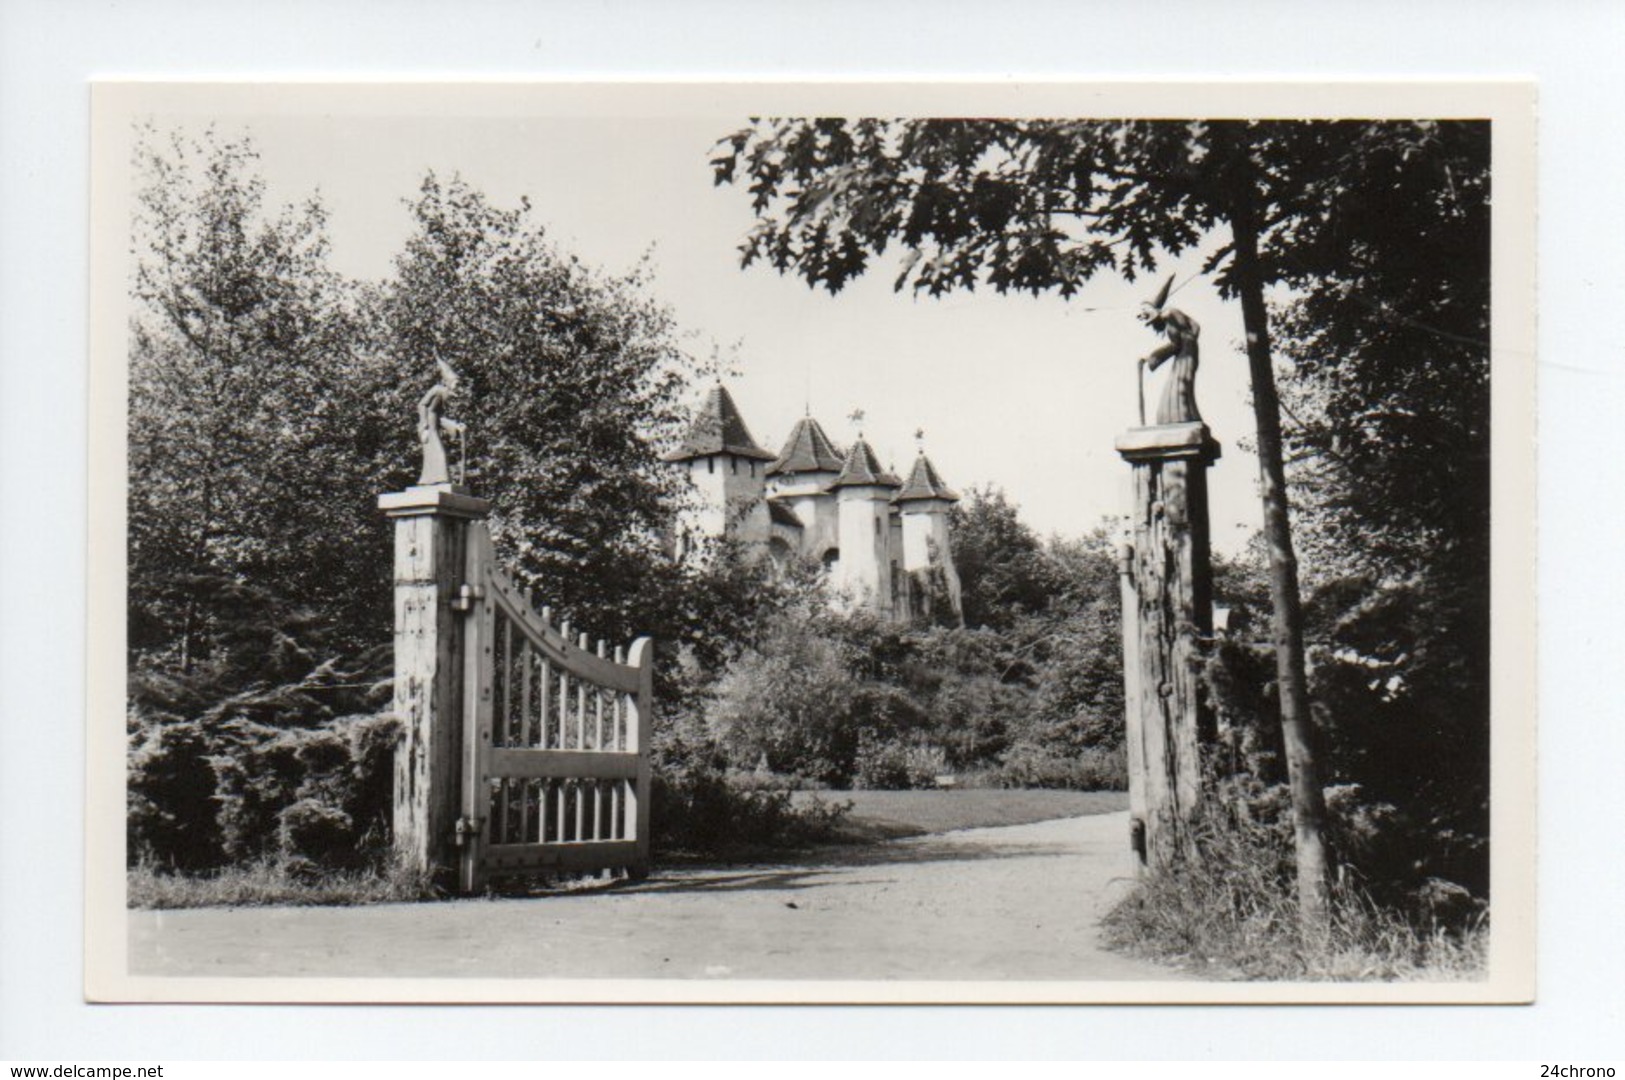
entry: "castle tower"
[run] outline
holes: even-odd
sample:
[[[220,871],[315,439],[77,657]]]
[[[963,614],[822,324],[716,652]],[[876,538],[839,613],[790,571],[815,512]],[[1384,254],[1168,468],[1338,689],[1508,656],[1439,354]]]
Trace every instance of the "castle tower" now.
[[[820,560],[840,546],[837,499],[830,489],[842,471],[845,452],[830,439],[818,421],[808,416],[797,421],[778,456],[767,468],[769,498],[773,504],[788,509],[802,527],[798,553]]]
[[[944,482],[922,448],[906,481],[893,499],[902,519],[902,566],[910,581],[911,614],[932,615],[932,595],[945,592],[953,621],[962,621],[961,584],[950,552],[949,517],[952,505],[960,498]]]
[[[702,537],[727,537],[737,539],[751,547],[765,551],[771,529],[766,497],[767,464],[775,457],[756,443],[730,394],[720,382],[713,386],[679,448],[665,455],[663,460],[684,465],[697,493],[696,503],[683,514],[678,543],[678,554],[687,554]]]
[[[893,615],[890,530],[891,497],[901,484],[897,477],[882,468],[872,448],[860,435],[846,456],[841,472],[830,487],[837,499],[839,554],[832,566],[832,584],[858,604],[869,607],[883,615]]]

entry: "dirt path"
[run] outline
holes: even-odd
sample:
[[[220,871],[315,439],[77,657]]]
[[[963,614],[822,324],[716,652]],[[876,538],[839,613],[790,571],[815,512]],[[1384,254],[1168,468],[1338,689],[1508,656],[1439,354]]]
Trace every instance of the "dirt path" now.
[[[644,883],[536,898],[343,908],[213,909],[130,913],[131,974],[242,976],[411,976],[807,979],[945,979],[1122,980],[1175,978],[1171,971],[1104,951],[1097,941],[1097,919],[1124,884],[1128,868],[1125,814],[1116,813],[1006,827],[977,829],[819,853],[784,865],[663,871]]]

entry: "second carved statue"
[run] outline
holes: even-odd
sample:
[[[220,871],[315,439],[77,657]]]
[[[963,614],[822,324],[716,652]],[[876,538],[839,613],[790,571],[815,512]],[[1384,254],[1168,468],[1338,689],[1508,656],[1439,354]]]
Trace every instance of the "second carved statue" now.
[[[1153,371],[1172,360],[1152,422],[1156,425],[1201,422],[1193,389],[1199,360],[1199,325],[1181,310],[1165,308],[1174,278],[1170,277],[1154,299],[1143,306],[1140,318],[1168,339],[1166,343],[1139,361],[1142,384],[1141,419],[1144,423],[1143,379],[1146,368]]]

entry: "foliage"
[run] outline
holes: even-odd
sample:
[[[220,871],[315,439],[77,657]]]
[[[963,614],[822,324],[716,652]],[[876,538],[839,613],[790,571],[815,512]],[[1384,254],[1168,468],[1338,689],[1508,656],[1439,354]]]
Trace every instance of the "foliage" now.
[[[690,715],[690,747],[708,745],[718,763],[841,787],[925,787],[947,773],[1002,769],[1000,783],[1122,787],[1122,700],[1115,569],[1102,532],[1080,542],[1039,542],[1000,492],[974,493],[963,515],[979,557],[961,571],[966,595],[982,597],[984,626],[948,627],[931,622],[895,623],[867,612],[834,610],[816,586],[762,612],[748,644],[717,670]]]
[[[773,772],[832,781],[850,778],[858,734],[855,698],[859,683],[851,671],[855,658],[838,639],[818,632],[824,616],[810,605],[795,614],[776,619],[762,641],[733,660],[713,685],[706,714],[711,733],[730,761],[745,768],[761,764]]]
[[[1315,694],[1331,754],[1330,782],[1352,783],[1395,809],[1395,844],[1414,850],[1395,865],[1458,882],[1485,896],[1488,887],[1490,542],[1489,125],[1485,123],[1423,125],[1410,139],[1369,146],[1343,163],[1347,184],[1328,196],[1325,223],[1287,267],[1298,283],[1317,283],[1280,311],[1280,350],[1294,365],[1284,384],[1293,477],[1303,511],[1305,550],[1312,555],[1308,624]]]
[[[885,740],[862,731],[854,761],[852,781],[856,788],[894,790],[927,789],[935,786],[938,777],[947,774],[947,755],[941,748],[924,743],[909,743]]]
[[[127,823],[129,859],[186,871],[217,865],[223,852],[213,797],[217,778],[210,764],[208,742],[199,723],[144,724],[137,720],[131,733],[127,780]]]
[[[289,209],[267,206],[253,145],[209,135],[199,140],[147,131],[140,145],[130,355],[130,855],[172,870],[295,853],[327,867],[353,862],[363,847],[387,841],[390,735],[385,726],[343,720],[383,708],[389,692],[390,535],[374,500],[415,478],[414,405],[444,359],[462,376],[451,410],[466,426],[468,481],[502,495],[493,527],[505,559],[563,615],[611,640],[653,631],[664,641],[711,645],[707,627],[734,633],[734,611],[754,608],[754,578],[719,561],[692,573],[663,557],[661,530],[678,505],[676,479],[656,454],[678,420],[678,396],[690,367],[667,311],[647,298],[643,269],[619,277],[593,270],[548,242],[527,208],[498,209],[464,183],[428,177],[410,207],[417,229],[385,282],[348,282],[327,265],[326,214],[317,200]],[[671,684],[673,652],[660,654],[662,685]]]
[[[760,261],[836,293],[894,247],[902,254],[896,286],[935,295],[985,284],[1002,293],[1055,291],[1071,297],[1097,272],[1117,272],[1129,279],[1156,268],[1160,259],[1199,246],[1216,226],[1230,223],[1249,194],[1264,282],[1301,282],[1344,256],[1345,227],[1355,209],[1380,228],[1359,238],[1373,243],[1364,256],[1386,259],[1396,244],[1408,242],[1404,215],[1383,223],[1382,214],[1418,194],[1437,200],[1459,194],[1429,160],[1442,133],[1467,126],[1423,122],[990,119],[763,118],[719,141],[712,162],[716,184],[746,183],[757,222],[740,247],[745,266]],[[1233,243],[1219,245],[1207,265],[1225,296],[1242,288]],[[1370,197],[1378,179],[1392,199],[1383,205]]]
[[[716,183],[747,183],[757,221],[740,247],[745,266],[760,261],[836,293],[894,244],[904,250],[895,286],[935,295],[985,284],[997,290],[1075,294],[1093,274],[1112,270],[1131,280],[1167,256],[1210,242],[1206,267],[1220,293],[1240,300],[1253,393],[1277,674],[1275,694],[1299,824],[1300,900],[1306,928],[1322,923],[1329,866],[1321,832],[1325,814],[1309,693],[1304,623],[1287,493],[1281,415],[1265,288],[1289,283],[1307,297],[1286,318],[1298,360],[1321,344],[1387,345],[1383,334],[1365,328],[1370,312],[1349,310],[1362,302],[1387,320],[1428,327],[1415,309],[1434,307],[1476,318],[1476,296],[1486,279],[1487,124],[1421,122],[1186,121],[762,118],[720,142],[713,160]],[[1343,350],[1327,349],[1320,365],[1305,365],[1335,430],[1375,429],[1365,416],[1390,388],[1388,379],[1368,387],[1361,376],[1383,365],[1356,365],[1355,379],[1343,380]],[[1393,385],[1420,388],[1432,379],[1426,352],[1408,345],[1394,356],[1405,372]],[[1406,409],[1397,422],[1414,442],[1428,439],[1425,410]],[[1373,297],[1361,296],[1371,278],[1392,276]],[[1410,475],[1401,465],[1388,478],[1402,488]],[[1439,260],[1439,251],[1462,255],[1463,265]],[[1378,483],[1370,507],[1383,510]],[[1457,397],[1482,420],[1477,404]]]
[[[1148,875],[1108,914],[1103,923],[1108,943],[1115,948],[1179,964],[1210,978],[1317,980],[1481,979],[1487,970],[1488,926],[1484,906],[1463,901],[1459,893],[1434,882],[1411,893],[1409,906],[1376,903],[1348,878],[1333,887],[1326,933],[1306,939],[1299,931],[1297,912],[1287,900],[1293,868],[1288,796],[1282,786],[1233,785],[1196,828],[1202,858]],[[1371,830],[1354,801],[1334,798],[1332,819],[1345,847],[1349,831]]]
[[[798,847],[832,839],[850,803],[814,801],[797,805],[788,787],[757,784],[703,762],[685,762],[668,759],[654,775],[651,812],[653,849],[663,858],[682,854],[745,855],[767,848]]]
[[[1022,616],[1042,613],[1064,585],[1057,562],[1047,558],[1041,540],[1019,518],[1019,508],[997,487],[973,487],[951,511],[950,532],[953,560],[962,582],[962,601],[966,625],[1008,632]]]
[[[138,722],[132,731],[129,780],[128,859],[156,870],[200,871],[232,862],[298,857],[325,868],[350,869],[377,860],[385,849],[391,808],[393,750],[400,726],[392,716],[341,716],[314,728],[284,729],[239,718],[227,723],[150,720]]]
[[[1127,757],[1121,743],[1110,747],[1093,746],[1063,753],[1030,744],[1017,745],[1001,757],[997,765],[976,778],[982,785],[1010,788],[1039,789],[1066,789],[1082,791],[1126,791],[1128,787]]]
[[[137,153],[142,177],[134,225],[138,259],[132,292],[138,306],[130,328],[129,465],[130,645],[134,666],[153,665],[191,676],[208,664],[226,665],[220,676],[239,685],[244,674],[222,659],[234,632],[249,624],[268,634],[277,618],[245,619],[239,606],[245,598],[263,609],[324,611],[332,648],[362,648],[387,624],[388,593],[349,568],[383,557],[388,543],[377,535],[372,484],[379,430],[371,398],[391,376],[382,363],[355,347],[360,328],[354,292],[326,266],[325,214],[318,202],[270,214],[263,205],[263,184],[252,172],[257,155],[246,142],[193,143],[176,136],[163,147],[151,132]],[[308,643],[272,634],[271,651],[298,651]]]
[[[671,312],[646,297],[647,267],[619,277],[596,271],[551,243],[523,200],[518,209],[500,209],[458,178],[445,183],[430,173],[410,209],[417,227],[373,301],[380,348],[397,360],[400,385],[391,408],[399,426],[413,414],[416,395],[435,381],[436,360],[449,364],[461,379],[451,414],[466,425],[467,482],[479,492],[499,493],[491,527],[506,566],[574,622],[609,640],[625,640],[648,631],[648,607],[677,602],[679,569],[663,556],[662,537],[681,492],[681,476],[658,459],[663,443],[677,435],[683,418],[681,394],[694,367],[679,346]]]

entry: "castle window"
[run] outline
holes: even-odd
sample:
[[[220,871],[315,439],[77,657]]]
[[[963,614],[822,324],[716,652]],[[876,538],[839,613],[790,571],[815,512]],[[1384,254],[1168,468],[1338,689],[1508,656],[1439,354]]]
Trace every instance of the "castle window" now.
[[[880,519],[876,518],[874,522],[876,536],[880,536],[882,529],[882,524]]]
[[[707,456],[706,461],[708,473],[714,473],[715,469],[715,458]]]

